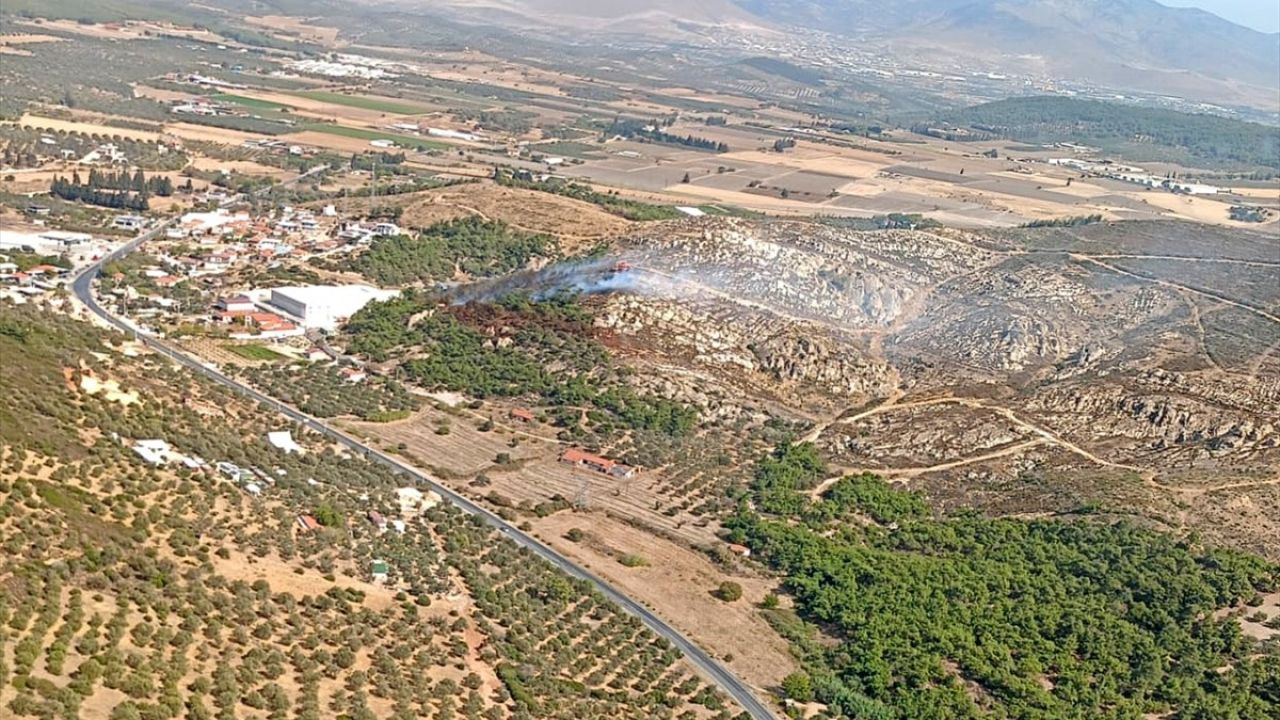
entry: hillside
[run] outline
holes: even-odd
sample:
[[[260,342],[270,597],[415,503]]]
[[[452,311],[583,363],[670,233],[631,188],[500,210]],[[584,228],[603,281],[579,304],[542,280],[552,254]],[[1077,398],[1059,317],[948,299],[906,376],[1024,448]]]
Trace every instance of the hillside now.
[[[739,5],[767,22],[856,36],[871,42],[886,42],[891,48],[926,59],[954,64],[962,58],[1019,73],[1035,73],[1087,81],[1095,84],[1276,109],[1278,99],[1274,90],[1280,83],[1280,34],[1264,34],[1229,22],[1202,10],[1167,7],[1151,0],[913,0],[888,4],[867,0],[738,0]]]
[[[972,139],[999,137],[1039,143],[1067,141],[1097,146],[1133,161],[1171,160],[1194,166],[1217,168],[1263,167],[1280,171],[1280,129],[1227,118],[1061,97],[1037,96],[996,101],[943,114],[925,123],[917,123],[916,130],[941,127],[966,129]],[[949,134],[948,139],[961,139]]]
[[[218,387],[193,376],[124,339],[48,311],[5,304],[0,309],[0,534],[0,716],[7,718],[385,718],[434,720],[527,717],[729,720],[735,711],[681,661],[679,653],[589,587],[534,559],[490,527],[446,504],[417,503],[396,490],[407,480],[384,467],[343,453]],[[285,453],[267,443],[265,432],[289,429],[307,453]],[[144,439],[169,443],[155,466],[131,446]]]
[[[714,0],[692,3],[675,0],[647,0],[643,2],[632,2],[628,0],[598,0],[591,2],[584,0],[446,0],[420,5],[418,0],[408,0],[401,4],[425,11],[446,9],[462,18],[478,22],[492,22],[517,26],[544,28],[561,33],[582,30],[662,36],[678,34],[681,28],[690,25],[757,25],[762,24],[749,13],[735,6],[731,0]]]

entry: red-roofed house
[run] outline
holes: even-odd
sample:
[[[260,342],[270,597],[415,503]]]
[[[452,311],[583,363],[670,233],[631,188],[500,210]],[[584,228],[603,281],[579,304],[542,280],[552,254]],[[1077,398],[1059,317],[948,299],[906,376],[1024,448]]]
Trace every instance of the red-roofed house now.
[[[302,514],[297,516],[296,520],[301,532],[310,532],[321,528],[321,526],[317,520],[312,516],[307,514]]]
[[[532,423],[535,419],[533,412],[524,408],[514,408],[509,411],[510,419],[525,423]]]
[[[579,448],[569,448],[561,455],[560,461],[566,463],[588,468],[601,473],[621,478],[629,478],[635,475],[636,469],[632,467],[604,457],[587,452]]]

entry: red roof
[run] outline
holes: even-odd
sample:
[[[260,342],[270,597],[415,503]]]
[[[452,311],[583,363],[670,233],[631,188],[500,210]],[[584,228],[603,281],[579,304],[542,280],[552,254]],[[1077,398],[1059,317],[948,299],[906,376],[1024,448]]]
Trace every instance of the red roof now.
[[[600,469],[607,472],[617,465],[615,461],[593,454],[587,452],[579,448],[570,448],[565,451],[560,458],[562,462],[581,464],[586,464]]]
[[[527,422],[531,422],[536,418],[532,411],[522,408],[515,408],[509,411],[509,416],[513,418],[523,420]]]
[[[297,517],[297,521],[300,527],[304,532],[319,529],[321,526],[315,518],[310,515],[302,514]]]

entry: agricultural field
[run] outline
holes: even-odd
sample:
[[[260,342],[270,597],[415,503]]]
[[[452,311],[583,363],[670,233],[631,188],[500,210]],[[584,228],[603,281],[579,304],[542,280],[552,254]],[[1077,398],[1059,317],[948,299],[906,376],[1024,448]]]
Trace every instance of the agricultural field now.
[[[351,95],[335,92],[316,90],[294,92],[292,95],[321,102],[330,105],[346,106],[384,113],[403,115],[412,115],[427,112],[429,109],[400,102],[362,95]]]
[[[298,434],[309,455],[285,455],[262,440],[265,431],[280,429],[277,419],[148,355],[131,358],[119,353],[121,339],[37,310],[5,308],[0,354],[25,357],[20,375],[5,376],[3,480],[0,521],[7,539],[0,638],[7,649],[0,703],[17,717],[40,717],[55,711],[86,717],[136,717],[183,707],[238,716],[371,717],[419,718],[532,716],[554,718],[730,718],[737,712],[684,665],[674,651],[594,593],[534,560],[488,528],[444,505],[401,516],[392,491],[401,481],[380,466],[322,451],[322,443]],[[64,384],[62,362],[142,393],[147,400],[125,411]],[[160,434],[176,452],[208,462],[207,469],[145,465],[113,436],[129,442]],[[406,521],[404,532],[380,528],[363,517],[372,509]],[[232,478],[213,462],[228,462],[255,482]],[[13,392],[13,383],[43,388],[40,395]],[[51,413],[42,420],[30,415],[38,405]],[[300,513],[315,519],[307,527],[295,520]]]
[[[307,123],[302,126],[304,135],[312,136],[316,134],[327,135],[366,141],[379,140],[388,140],[393,142],[398,146],[420,151],[429,150],[438,150],[450,147],[447,143],[415,137],[394,132],[389,132],[324,123]],[[357,145],[362,150],[367,150],[369,146],[367,142]],[[344,149],[350,145],[349,143],[336,149]]]
[[[226,344],[222,346],[224,350],[248,360],[262,362],[274,362],[282,359],[286,356],[261,344],[249,344]]]
[[[254,109],[261,110],[283,110],[290,107],[284,104],[245,96],[226,93],[217,93],[209,96],[211,100],[232,103]]]

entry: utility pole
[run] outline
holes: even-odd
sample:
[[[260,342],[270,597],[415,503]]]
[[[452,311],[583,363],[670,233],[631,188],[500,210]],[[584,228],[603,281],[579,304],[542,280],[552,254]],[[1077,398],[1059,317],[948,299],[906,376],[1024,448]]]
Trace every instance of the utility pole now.
[[[579,480],[579,484],[574,501],[574,506],[576,510],[583,511],[589,509],[590,499],[590,486],[589,479],[580,470],[575,468],[575,474]]]
[[[374,209],[376,205],[377,160],[376,155],[372,161],[372,178],[369,209],[366,215],[372,218]]]

